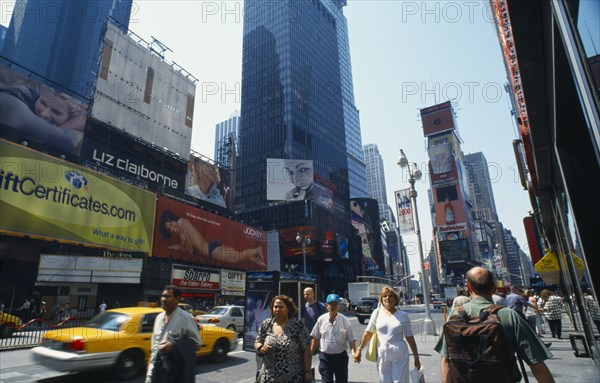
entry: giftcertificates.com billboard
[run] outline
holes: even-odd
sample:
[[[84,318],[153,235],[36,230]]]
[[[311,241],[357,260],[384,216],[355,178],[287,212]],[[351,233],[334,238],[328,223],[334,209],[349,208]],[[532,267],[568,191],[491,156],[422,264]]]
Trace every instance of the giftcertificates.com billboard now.
[[[9,233],[18,233],[65,241],[140,252],[151,252],[156,196],[152,193],[128,184],[121,183],[101,174],[5,141],[0,139],[0,232]]]

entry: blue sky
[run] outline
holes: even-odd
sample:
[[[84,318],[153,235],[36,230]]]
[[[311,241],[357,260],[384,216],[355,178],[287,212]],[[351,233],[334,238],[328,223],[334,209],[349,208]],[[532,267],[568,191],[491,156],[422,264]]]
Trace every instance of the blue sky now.
[[[521,218],[531,209],[527,197],[518,180],[511,141],[517,137],[515,125],[511,117],[508,97],[503,89],[507,80],[488,1],[405,1],[349,0],[344,12],[348,21],[356,105],[360,111],[363,144],[377,144],[383,157],[386,173],[388,203],[393,206],[394,191],[408,186],[407,177],[396,164],[400,148],[404,149],[411,162],[417,162],[424,171],[427,155],[419,117],[419,109],[452,99],[456,108],[459,133],[464,141],[462,148],[465,154],[482,151],[489,162],[498,213],[505,227],[512,230],[524,250],[528,252]],[[148,42],[153,35],[174,52],[166,52],[166,58],[179,64],[198,79],[192,149],[213,158],[215,124],[225,119],[240,106],[243,6],[241,1],[146,1],[134,2],[130,29]],[[432,235],[427,195],[428,179],[424,178],[417,186],[422,236],[427,252]],[[418,270],[418,255],[416,251],[416,236],[410,235],[404,238],[408,244],[412,271]],[[3,15],[2,24],[8,24],[7,15]]]
[[[516,139],[516,127],[511,118],[509,101],[503,87],[507,80],[488,1],[396,1],[350,0],[344,11],[348,21],[356,105],[360,111],[363,144],[372,143],[377,144],[384,159],[386,174],[388,201],[393,207],[394,190],[409,187],[406,176],[396,164],[400,147],[404,149],[410,160],[422,165],[428,160],[419,117],[419,109],[452,99],[457,110],[457,120],[465,154],[483,151],[489,163],[499,217],[506,227],[510,229],[527,253],[522,219],[530,209],[527,195],[518,182],[511,140]],[[181,65],[199,79],[192,149],[213,157],[214,125],[239,107],[241,67],[243,8],[240,2],[206,2],[172,1],[167,4],[159,1],[138,1],[130,28],[145,39],[155,36],[174,51],[166,56]],[[427,197],[428,179],[424,178],[417,186],[422,236],[428,251],[432,230]],[[404,238],[408,244],[412,271],[419,269],[415,234]]]

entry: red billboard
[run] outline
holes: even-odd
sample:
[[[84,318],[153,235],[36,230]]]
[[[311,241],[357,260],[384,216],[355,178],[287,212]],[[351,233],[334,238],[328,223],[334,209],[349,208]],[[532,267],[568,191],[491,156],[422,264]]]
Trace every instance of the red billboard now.
[[[166,197],[158,197],[153,256],[192,262],[205,265],[210,265],[247,270],[266,270],[267,250],[267,233],[259,229],[233,221],[191,206],[186,205]]]
[[[454,231],[463,230],[467,227],[457,224],[466,223],[467,219],[461,194],[458,188],[458,184],[452,184],[452,185],[436,187],[434,192],[436,221],[438,229],[441,230],[448,228],[456,227]]]
[[[425,137],[435,134],[447,131],[454,130],[456,126],[454,119],[454,115],[450,101],[422,109],[420,111],[423,129]]]

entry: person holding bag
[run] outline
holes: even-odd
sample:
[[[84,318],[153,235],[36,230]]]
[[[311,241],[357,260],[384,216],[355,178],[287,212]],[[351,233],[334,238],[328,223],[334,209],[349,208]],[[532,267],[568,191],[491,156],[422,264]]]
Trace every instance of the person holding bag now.
[[[377,364],[380,378],[380,382],[409,383],[409,356],[407,342],[414,356],[414,366],[418,371],[421,367],[417,346],[413,336],[412,326],[407,313],[396,308],[400,301],[398,293],[392,287],[386,286],[380,292],[380,306],[373,312],[359,345],[353,356],[354,362],[360,362],[362,350],[376,333],[379,341]]]
[[[273,317],[265,319],[260,326],[254,345],[257,354],[262,357],[262,364],[256,378],[256,383],[303,383],[312,382],[314,378],[311,371],[312,356],[310,346],[310,337],[303,323],[296,318],[298,309],[290,297],[283,295],[278,295],[272,299],[270,309]]]

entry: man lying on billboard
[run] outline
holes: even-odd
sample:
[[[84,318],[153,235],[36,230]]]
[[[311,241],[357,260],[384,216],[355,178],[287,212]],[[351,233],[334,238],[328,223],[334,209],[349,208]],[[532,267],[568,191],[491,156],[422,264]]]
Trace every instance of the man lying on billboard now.
[[[187,253],[202,256],[217,261],[234,264],[240,262],[247,261],[252,262],[259,266],[266,266],[263,260],[263,252],[260,246],[239,251],[229,246],[225,245],[219,240],[206,241],[202,235],[192,224],[188,219],[179,217],[168,209],[162,213],[159,225],[159,232],[167,241],[174,235],[180,242],[169,246],[169,249],[183,251]]]

